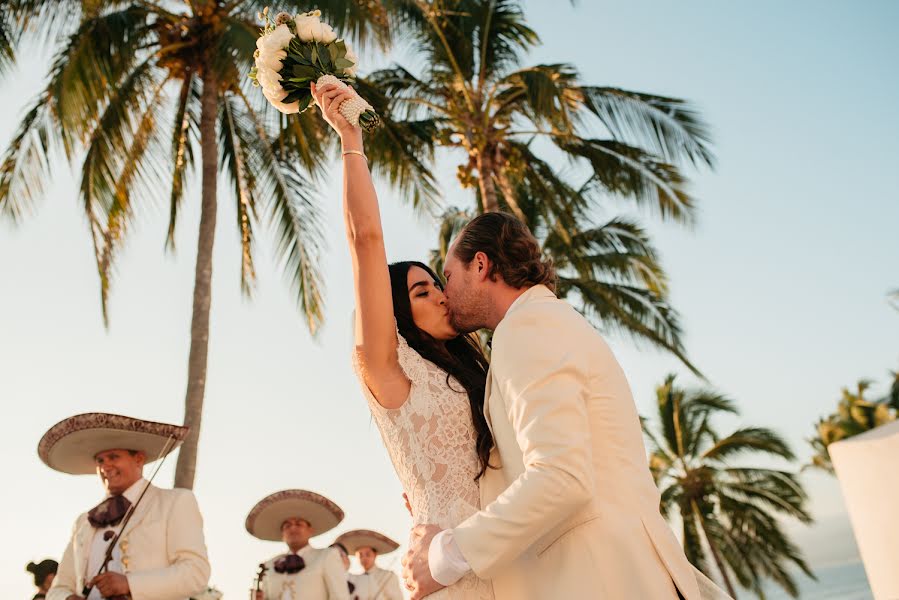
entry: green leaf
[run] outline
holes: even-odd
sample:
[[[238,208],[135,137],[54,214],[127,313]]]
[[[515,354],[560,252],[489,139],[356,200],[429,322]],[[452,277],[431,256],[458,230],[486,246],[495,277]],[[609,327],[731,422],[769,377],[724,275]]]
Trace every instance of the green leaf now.
[[[312,99],[311,94],[307,95],[299,101],[299,112],[303,112],[310,106]]]
[[[295,78],[304,78],[311,79],[315,78],[318,74],[318,70],[311,66],[297,65],[292,68],[292,73]]]
[[[351,68],[354,64],[353,62],[347,59],[343,58],[338,58],[334,63],[335,68],[339,70],[343,70]]]
[[[346,44],[344,40],[339,40],[332,43],[332,55],[337,59],[345,57],[347,52]]]

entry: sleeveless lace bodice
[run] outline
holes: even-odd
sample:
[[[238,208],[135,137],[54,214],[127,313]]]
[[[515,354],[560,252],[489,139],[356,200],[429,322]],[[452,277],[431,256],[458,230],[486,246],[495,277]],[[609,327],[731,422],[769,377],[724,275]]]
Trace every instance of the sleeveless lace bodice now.
[[[411,506],[414,524],[431,523],[446,528],[454,527],[479,510],[479,487],[474,479],[478,472],[476,449],[476,432],[472,421],[468,397],[462,385],[452,377],[447,380],[447,373],[412,349],[401,335],[397,334],[399,363],[411,383],[409,397],[399,409],[386,409],[379,404],[365,383],[358,354],[354,352],[353,362],[374,419]],[[491,585],[470,573],[455,584],[428,598],[451,600],[489,600],[493,598]]]

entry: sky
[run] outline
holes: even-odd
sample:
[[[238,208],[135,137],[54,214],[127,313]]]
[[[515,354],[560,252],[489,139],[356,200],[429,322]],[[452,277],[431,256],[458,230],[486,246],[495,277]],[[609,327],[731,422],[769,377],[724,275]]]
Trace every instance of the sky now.
[[[899,52],[899,4],[892,2],[757,2],[746,5],[712,2],[526,1],[526,16],[543,41],[524,63],[572,63],[586,84],[606,85],[689,99],[712,126],[717,169],[690,172],[700,216],[692,229],[671,225],[612,200],[597,217],[634,214],[650,229],[671,280],[673,305],[680,311],[688,354],[709,380],[701,383],[671,357],[621,336],[608,337],[630,380],[640,413],[651,416],[654,387],[671,371],[686,385],[709,385],[738,401],[742,416],[718,423],[723,432],[745,424],[772,427],[785,436],[803,461],[815,420],[835,407],[841,388],[867,376],[875,381],[872,397],[885,392],[889,370],[899,369],[899,314],[885,299],[899,284],[898,237],[899,86],[894,61]],[[0,549],[0,596],[25,598],[31,591],[26,562],[61,555],[76,516],[103,498],[98,480],[55,473],[38,460],[35,446],[43,433],[61,419],[81,412],[104,411],[169,422],[182,420],[198,210],[198,188],[193,186],[179,227],[176,254],[164,253],[168,188],[161,184],[159,203],[144,207],[119,263],[110,305],[111,326],[104,330],[88,230],[77,201],[77,178],[66,164],[54,164],[49,194],[19,227],[0,221],[0,396],[6,424],[0,443],[7,483],[0,504],[6,543]],[[255,540],[244,531],[245,514],[263,496],[283,488],[306,488],[327,495],[347,512],[343,524],[312,542],[326,546],[342,531],[360,527],[377,529],[404,543],[410,522],[402,503],[401,490],[350,366],[352,281],[339,212],[340,172],[337,162],[319,189],[329,247],[321,262],[327,286],[326,325],[315,340],[308,333],[273,258],[270,234],[257,247],[258,286],[252,301],[239,294],[240,257],[233,205],[221,202],[215,251],[208,382],[195,493],[203,510],[213,583],[230,598],[245,597],[259,562],[281,551],[279,545]],[[817,523],[811,527],[789,526],[814,567],[855,559],[856,553],[838,484],[829,475],[803,474]],[[433,221],[413,215],[398,193],[378,184],[390,260],[425,258],[436,240]],[[50,56],[36,48],[0,84],[0,143],[5,149],[28,101],[39,88]],[[472,199],[453,179],[456,161],[443,155],[437,167],[447,204],[468,205]],[[165,486],[172,483],[174,456],[156,479]],[[409,55],[402,47],[391,57],[370,59],[373,65]],[[379,559],[385,568],[398,567],[398,553]]]

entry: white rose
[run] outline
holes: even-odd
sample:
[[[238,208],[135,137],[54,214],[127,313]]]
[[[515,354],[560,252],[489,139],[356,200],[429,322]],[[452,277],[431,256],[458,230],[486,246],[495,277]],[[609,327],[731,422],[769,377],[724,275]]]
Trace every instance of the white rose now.
[[[312,28],[320,25],[320,19],[312,13],[304,13],[296,16],[295,21],[297,36],[304,42],[312,41],[311,32]]]
[[[265,90],[277,90],[282,88],[280,83],[282,79],[281,75],[277,71],[264,67],[259,67],[257,70],[256,79],[263,88]]]
[[[358,58],[351,46],[347,42],[346,46],[346,50],[345,59],[350,61],[353,63],[352,67],[348,68],[344,70],[345,74],[351,77],[355,77],[357,67],[358,63]]]
[[[278,72],[282,67],[282,62],[287,54],[285,50],[274,50],[262,49],[259,53],[255,60],[256,68],[265,68]]]
[[[333,30],[330,25],[323,23],[322,24],[321,38],[316,40],[325,44],[329,44],[333,42],[337,39],[337,34]]]
[[[282,50],[287,47],[294,36],[285,23],[278,26],[271,32],[257,39],[256,45],[258,49],[278,50]]]
[[[329,25],[320,21],[319,16],[321,11],[313,11],[313,13],[308,13],[297,16],[295,21],[297,35],[302,41],[307,42],[315,41],[327,44],[337,40],[337,35]]]
[[[288,92],[282,88],[278,90],[270,90],[263,88],[263,95],[271,102],[279,102],[288,96]]]
[[[287,104],[282,101],[287,97],[288,93],[282,89],[277,92],[271,92],[263,89],[263,94],[274,107],[281,112],[287,114],[294,114],[299,112],[299,102],[297,101]]]

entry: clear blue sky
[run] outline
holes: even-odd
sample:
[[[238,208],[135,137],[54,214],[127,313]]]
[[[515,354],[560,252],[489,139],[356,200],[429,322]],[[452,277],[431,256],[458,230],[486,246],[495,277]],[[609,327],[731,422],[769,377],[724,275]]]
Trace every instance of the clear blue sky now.
[[[672,280],[673,302],[683,315],[688,352],[717,388],[737,399],[743,411],[742,419],[721,423],[723,430],[744,423],[776,427],[804,458],[813,422],[834,406],[841,387],[871,376],[883,393],[888,369],[899,369],[899,315],[884,299],[898,285],[899,157],[898,3],[891,2],[764,2],[743,6],[713,2],[558,2],[528,1],[526,13],[543,40],[530,62],[573,62],[585,81],[686,98],[696,102],[714,130],[719,169],[694,175],[694,192],[701,200],[700,221],[693,231],[658,224],[645,214]],[[88,231],[78,208],[74,176],[62,164],[53,167],[53,189],[34,216],[18,229],[0,223],[0,392],[8,424],[0,441],[7,481],[1,510],[7,542],[0,551],[0,596],[25,598],[30,589],[23,567],[29,560],[61,555],[75,515],[100,500],[100,484],[93,478],[63,476],[44,467],[34,451],[40,435],[56,421],[78,412],[107,411],[175,422],[182,416],[198,204],[191,201],[181,224],[176,256],[163,254],[167,210],[163,186],[157,206],[147,206],[120,262],[111,304],[112,328],[103,330]],[[246,513],[261,496],[286,487],[309,488],[328,495],[345,509],[348,517],[337,531],[359,527],[379,529],[403,541],[408,524],[396,479],[349,366],[351,279],[338,211],[340,171],[335,168],[319,193],[328,210],[327,325],[317,341],[310,340],[277,271],[271,267],[270,236],[258,246],[259,287],[253,302],[239,295],[239,256],[232,205],[222,205],[217,239],[207,402],[196,491],[205,513],[214,583],[233,599],[245,594],[257,564],[281,548],[254,540],[242,530]],[[806,477],[820,525],[797,534],[815,564],[844,559],[853,553],[838,485],[825,476]],[[433,223],[412,217],[396,194],[380,185],[391,259],[426,257],[435,237]],[[610,339],[630,378],[641,413],[651,413],[653,387],[670,371],[685,373],[675,360],[621,338]],[[0,85],[0,142],[4,147],[46,68],[46,57],[34,56]],[[444,159],[440,168],[448,203],[466,202],[452,176],[456,164]],[[173,462],[161,473],[160,482],[170,483]]]

